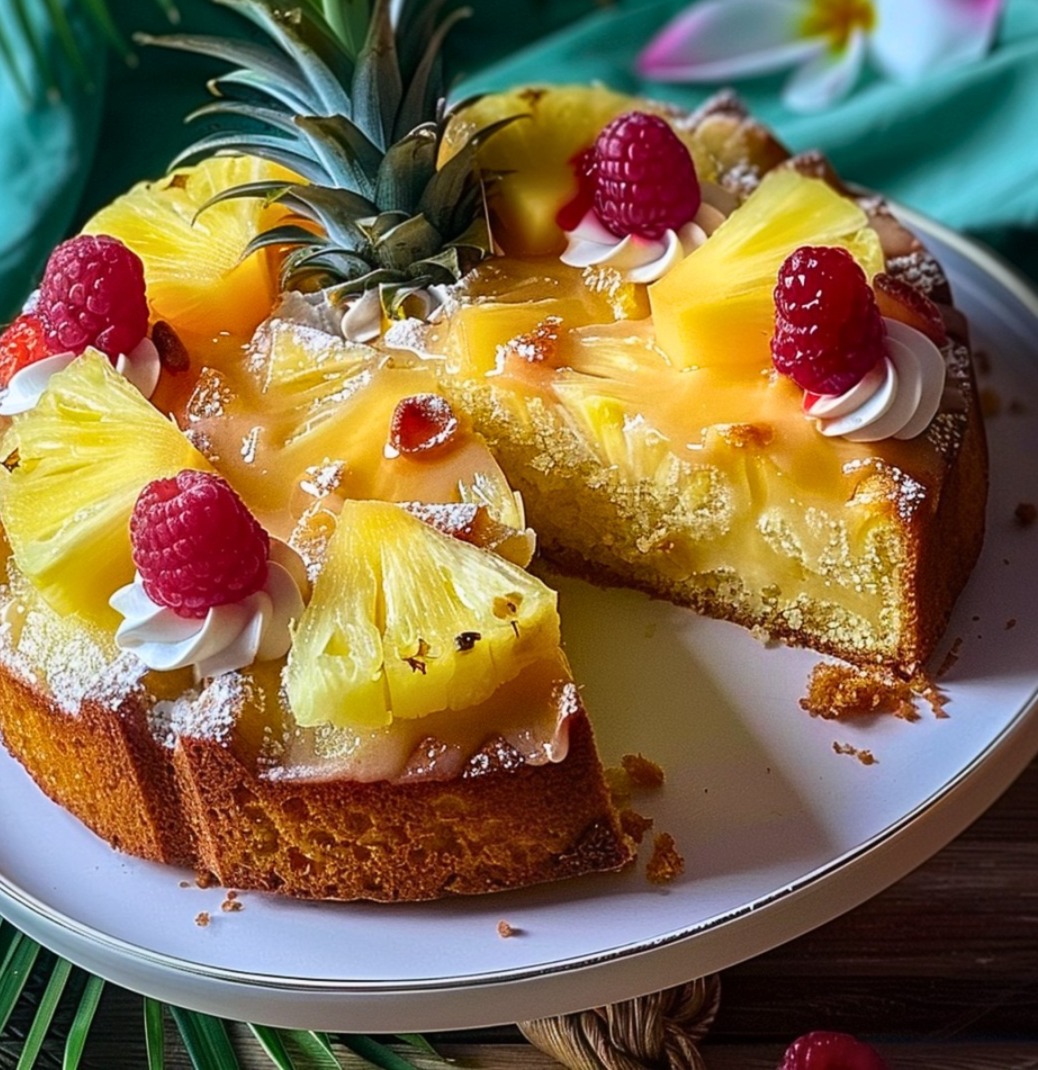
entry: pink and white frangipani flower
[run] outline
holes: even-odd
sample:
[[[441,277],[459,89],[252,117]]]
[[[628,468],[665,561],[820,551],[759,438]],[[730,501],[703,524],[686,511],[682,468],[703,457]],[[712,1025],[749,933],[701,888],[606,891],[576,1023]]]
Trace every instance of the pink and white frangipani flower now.
[[[929,73],[979,59],[990,49],[1004,0],[701,0],[676,17],[649,44],[636,61],[639,72],[652,80],[675,82],[722,82],[796,68],[783,89],[782,102],[795,111],[816,111],[829,105],[851,91],[868,59],[880,74],[908,84]]]

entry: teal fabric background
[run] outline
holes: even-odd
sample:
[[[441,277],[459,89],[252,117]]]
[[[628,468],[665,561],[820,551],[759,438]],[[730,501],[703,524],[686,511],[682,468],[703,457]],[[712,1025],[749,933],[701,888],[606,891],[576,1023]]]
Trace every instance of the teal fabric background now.
[[[845,176],[996,245],[1038,279],[1038,0],[1009,0],[995,51],[980,63],[934,76],[912,89],[873,79],[840,104],[820,115],[797,116],[781,108],[776,92],[780,79],[766,78],[740,83],[739,92],[793,149],[822,147]],[[109,56],[106,67],[104,48],[83,31],[102,88],[90,94],[66,71],[63,99],[57,104],[39,100],[27,111],[19,101],[9,77],[0,73],[0,193],[8,210],[0,215],[0,318],[9,315],[32,286],[48,251],[72,225],[136,181],[159,174],[177,150],[198,134],[182,126],[183,115],[205,100],[204,79],[222,68],[203,60],[155,49],[144,49],[135,68]],[[683,0],[622,0],[608,5],[596,0],[474,0],[475,15],[451,40],[451,66],[463,76],[457,92],[502,88],[521,82],[601,82],[694,107],[715,88],[660,85],[637,78],[631,65],[639,49],[684,4]],[[241,20],[204,0],[181,0],[182,30],[212,32],[238,30]],[[169,29],[158,8],[145,0],[114,0],[118,22],[128,31]],[[9,19],[6,0],[0,0],[0,20]]]
[[[13,306],[23,298],[49,250],[63,237],[74,217],[94,156],[103,99],[102,92],[87,92],[62,59],[42,3],[31,9],[46,50],[60,78],[61,102],[50,101],[25,47],[18,49],[16,61],[23,90],[19,91],[18,80],[4,64],[0,64],[0,281],[0,322],[5,322]],[[74,31],[91,57],[92,74],[98,87],[103,86],[106,75],[106,57],[86,26],[70,11]],[[7,0],[0,0],[0,35],[15,48],[24,40]]]

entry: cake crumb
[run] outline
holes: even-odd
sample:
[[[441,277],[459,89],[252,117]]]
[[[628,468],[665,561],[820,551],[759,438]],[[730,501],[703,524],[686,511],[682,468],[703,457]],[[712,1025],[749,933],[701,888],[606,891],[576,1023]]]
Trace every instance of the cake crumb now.
[[[192,886],[192,882],[185,880],[181,880],[179,883],[179,887],[182,889],[186,889]]]
[[[211,872],[199,870],[195,875],[195,883],[198,888],[203,889],[211,888],[219,883],[215,876]]]
[[[849,744],[843,744],[834,741],[832,745],[833,751],[840,755],[849,755],[854,756],[858,759],[860,763],[866,766],[877,764],[877,760],[871,751],[867,749],[860,749]]]
[[[621,764],[633,787],[654,789],[663,786],[665,779],[664,771],[661,766],[657,763],[640,754],[624,754],[621,759]]]
[[[918,716],[912,684],[890,673],[878,669],[828,663],[821,663],[813,669],[808,680],[808,694],[800,700],[800,707],[811,715],[828,720],[842,720],[869,715],[890,714],[905,720],[916,720]]]
[[[622,831],[636,843],[641,844],[647,831],[654,825],[654,819],[643,816],[632,809],[628,808],[620,811],[619,818]]]
[[[244,904],[238,899],[238,894],[235,890],[230,890],[221,904],[221,910],[226,913],[239,912],[244,908]]]
[[[513,926],[506,920],[500,920],[497,924],[497,932],[500,938],[505,939],[517,936],[522,935],[523,930]]]
[[[1005,630],[1011,630],[1016,627],[1018,622],[1016,618],[1009,618],[1005,624]]]
[[[1029,527],[1033,525],[1038,516],[1038,506],[1031,502],[1020,502],[1016,507],[1014,513],[1014,517],[1017,524],[1022,527]]]
[[[920,696],[928,703],[935,718],[944,719],[948,717],[945,707],[947,702],[946,696],[933,681],[919,679],[914,684]]]
[[[653,843],[653,852],[646,866],[646,877],[652,884],[664,884],[672,881],[683,873],[685,865],[684,859],[677,850],[673,837],[668,833],[664,832],[655,836]]]
[[[940,678],[947,674],[954,666],[959,659],[963,641],[961,637],[957,637],[942,661],[936,672],[936,677]]]
[[[211,917],[208,911],[203,911],[196,915],[195,920],[196,925],[203,928],[209,926],[211,919]]]

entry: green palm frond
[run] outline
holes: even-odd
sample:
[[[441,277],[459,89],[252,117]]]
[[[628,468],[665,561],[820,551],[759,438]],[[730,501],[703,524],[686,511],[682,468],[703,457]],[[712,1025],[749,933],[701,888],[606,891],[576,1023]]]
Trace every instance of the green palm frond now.
[[[128,39],[117,24],[106,0],[9,0],[10,20],[0,19],[0,67],[9,75],[26,107],[34,103],[31,82],[40,83],[51,98],[59,96],[59,78],[56,63],[66,64],[73,70],[80,85],[89,90],[95,89],[90,56],[77,30],[77,23],[82,22],[89,26],[127,62],[135,62],[135,57]],[[153,0],[173,24],[179,21],[179,13],[174,0]],[[45,38],[53,36],[57,49],[49,48]]]
[[[8,922],[0,918],[0,1070],[77,1070],[90,1065],[87,1047],[105,988],[105,982],[45,949]],[[388,1045],[365,1035],[329,1036],[324,1033],[250,1025],[243,1027],[206,1014],[173,1007],[142,997],[142,1030],[148,1070],[165,1070],[167,1041],[173,1039],[181,1044],[195,1070],[240,1070],[239,1047],[243,1039],[252,1038],[277,1070],[343,1070],[335,1047],[351,1052],[379,1070],[417,1070],[416,1066]],[[413,1050],[440,1063],[445,1063],[424,1038],[412,1034],[393,1038],[395,1045]]]

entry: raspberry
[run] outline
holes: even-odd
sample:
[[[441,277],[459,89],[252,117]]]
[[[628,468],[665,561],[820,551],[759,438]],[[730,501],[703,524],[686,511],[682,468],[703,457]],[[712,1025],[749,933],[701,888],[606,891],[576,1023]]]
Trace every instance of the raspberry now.
[[[410,455],[428,453],[446,445],[451,441],[458,429],[458,420],[448,400],[437,394],[419,394],[402,399],[397,405],[392,416],[389,441],[391,446],[401,454]]]
[[[815,1031],[800,1037],[788,1048],[778,1070],[888,1070],[887,1064],[871,1046],[848,1034],[824,1031]]]
[[[153,481],[140,492],[129,522],[134,561],[141,576],[146,593],[155,603],[169,608],[184,618],[203,618],[211,607],[241,600],[261,588],[266,581],[269,537],[226,481],[213,473],[184,470],[172,478]]]
[[[677,230],[694,217],[701,203],[701,193],[694,165],[688,150],[665,121],[659,117],[635,111],[620,116],[609,123],[599,134],[594,147],[595,182],[594,207],[603,224],[617,236],[633,235],[652,240],[658,239],[669,229]]]
[[[556,213],[556,224],[564,231],[572,231],[578,226],[584,217],[594,206],[596,183],[596,174],[595,151],[593,147],[589,147],[576,154],[569,162],[574,172],[578,186],[575,196]]]
[[[116,239],[106,236],[79,235],[57,247],[49,259],[41,285],[37,312],[44,326],[48,346],[52,352],[82,352],[87,346],[95,346],[114,360],[118,355],[130,353],[146,335],[148,320],[143,264],[138,256]]]
[[[23,314],[14,320],[0,337],[0,387],[6,387],[14,375],[23,368],[49,355],[42,325],[37,317],[31,314]]]
[[[884,356],[885,329],[872,291],[864,272],[848,251],[839,247],[804,247],[796,249],[781,266],[775,291],[775,331],[770,345],[776,370],[792,378],[804,391],[826,395],[840,395],[852,387]]]

